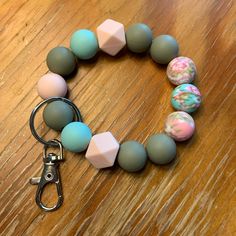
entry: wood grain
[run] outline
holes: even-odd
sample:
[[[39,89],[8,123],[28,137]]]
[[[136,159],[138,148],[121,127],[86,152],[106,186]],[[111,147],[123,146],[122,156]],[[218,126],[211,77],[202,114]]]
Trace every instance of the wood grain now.
[[[235,130],[236,126],[235,61],[236,50],[235,43],[235,18],[236,8],[234,0],[191,0],[138,0],[93,0],[89,1],[63,0],[0,0],[0,146],[0,235],[49,235],[192,235],[236,235],[236,173]],[[58,45],[69,46],[69,39],[75,29],[88,28],[93,30],[108,17],[123,23],[126,27],[133,23],[143,22],[149,25],[156,36],[160,34],[172,34],[179,42],[182,55],[192,58],[197,65],[198,75],[196,83],[203,95],[203,104],[194,117],[197,128],[196,134],[190,141],[178,144],[178,156],[175,162],[165,167],[156,166],[149,163],[143,172],[135,174],[126,173],[117,166],[108,170],[96,171],[84,158],[84,154],[73,154],[66,151],[66,160],[60,167],[65,199],[63,206],[57,211],[52,213],[43,213],[34,202],[36,187],[27,183],[31,177],[40,175],[42,170],[42,146],[31,136],[28,124],[30,112],[40,100],[36,91],[36,84],[39,78],[48,71],[45,61],[48,50]],[[173,111],[170,105],[170,94],[173,88],[167,81],[164,67],[157,66],[147,55],[138,56],[123,50],[118,57],[113,58],[101,53],[95,60],[88,62],[79,62],[79,69],[75,77],[69,80],[70,97],[80,108],[85,121],[95,133],[110,130],[120,142],[126,140],[137,140],[144,143],[149,135],[163,130],[163,126],[166,116]],[[47,129],[38,115],[37,120],[38,131],[47,139],[59,136]],[[57,199],[50,192],[49,188],[43,199],[51,203]]]

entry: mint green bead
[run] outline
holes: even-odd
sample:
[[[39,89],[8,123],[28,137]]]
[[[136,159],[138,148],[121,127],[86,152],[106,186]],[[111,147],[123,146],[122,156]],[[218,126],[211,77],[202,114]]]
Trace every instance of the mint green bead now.
[[[90,59],[95,56],[98,50],[98,43],[96,35],[91,31],[86,29],[80,29],[82,30],[75,31],[72,36],[70,42],[70,47],[73,52],[78,58],[83,59],[85,60]]]
[[[64,128],[61,133],[61,140],[62,144],[65,148],[66,149],[72,152],[80,152],[85,151],[92,137],[92,133],[89,127],[85,124],[81,122],[72,122],[67,125]]]

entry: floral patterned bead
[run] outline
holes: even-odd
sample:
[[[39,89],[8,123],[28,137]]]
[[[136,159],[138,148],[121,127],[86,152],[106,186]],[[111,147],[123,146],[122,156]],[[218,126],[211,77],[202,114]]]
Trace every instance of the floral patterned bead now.
[[[177,110],[184,111],[189,113],[193,112],[200,106],[201,102],[201,96],[200,92],[197,87],[191,84],[182,84],[175,88],[172,93],[171,100],[172,106]]]
[[[176,112],[174,112],[170,114],[167,118],[164,129],[167,135],[168,135],[177,141],[184,141],[188,139],[193,135],[195,128],[195,124],[193,119],[188,113],[180,111]]]
[[[190,58],[186,57],[176,57],[178,58],[174,58],[168,65],[167,70],[167,76],[171,83],[175,84],[173,85],[178,85],[188,83],[192,83],[196,75],[196,67],[194,63]]]

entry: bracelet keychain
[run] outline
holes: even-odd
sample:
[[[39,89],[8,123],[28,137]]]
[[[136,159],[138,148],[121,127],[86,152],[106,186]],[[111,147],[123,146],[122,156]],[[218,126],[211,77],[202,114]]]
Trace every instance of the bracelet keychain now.
[[[114,165],[116,158],[120,167],[128,172],[136,172],[141,170],[145,167],[148,157],[154,164],[161,165],[170,163],[176,156],[176,145],[175,141],[185,141],[192,137],[195,130],[195,123],[191,115],[188,114],[197,110],[201,103],[201,94],[197,87],[192,84],[196,76],[196,67],[193,61],[189,57],[178,56],[179,48],[177,41],[171,35],[161,35],[153,39],[152,32],[148,26],[140,23],[130,26],[125,33],[124,27],[121,23],[108,19],[97,27],[97,37],[92,31],[85,29],[79,30],[73,33],[70,43],[70,49],[60,46],[49,51],[46,60],[50,73],[46,74],[38,81],[37,88],[39,96],[45,100],[35,107],[30,118],[30,126],[33,136],[44,145],[44,169],[41,178],[31,178],[31,184],[38,184],[38,189],[36,193],[36,202],[39,207],[46,211],[56,210],[61,206],[63,199],[58,167],[59,161],[63,160],[63,147],[69,151],[77,153],[86,151],[85,157],[95,168],[100,169],[110,167]],[[141,143],[131,140],[120,144],[112,134],[111,132],[105,132],[93,135],[91,130],[83,121],[79,110],[74,103],[64,97],[67,93],[67,85],[65,79],[68,76],[76,69],[77,59],[86,60],[93,58],[99,49],[114,57],[125,45],[132,53],[144,53],[150,49],[150,54],[153,60],[160,64],[168,64],[167,69],[167,76],[170,82],[176,86],[171,95],[171,104],[176,111],[168,115],[164,127],[164,133],[154,134],[148,138],[145,148]],[[56,140],[44,141],[36,132],[34,126],[34,118],[37,110],[47,103],[43,113],[43,119],[47,126],[57,131],[61,131],[61,141]],[[41,196],[44,186],[49,182],[57,184],[58,202],[54,207],[50,208],[46,207],[41,201]],[[60,150],[60,156],[53,153],[47,154],[47,148],[51,146],[57,146]],[[74,122],[74,115],[76,119]]]
[[[53,211],[57,209],[62,205],[63,201],[63,195],[61,183],[60,178],[59,167],[59,163],[64,160],[63,147],[60,141],[56,139],[46,141],[38,135],[34,126],[34,121],[36,114],[41,107],[52,102],[57,101],[62,101],[68,104],[73,109],[76,120],[82,122],[82,117],[80,112],[73,102],[65,98],[59,97],[52,97],[38,104],[34,109],[31,114],[29,122],[30,128],[32,134],[38,141],[44,145],[43,156],[44,168],[41,177],[34,177],[29,180],[32,185],[38,185],[35,199],[38,206],[42,209],[46,211]],[[56,186],[58,196],[58,200],[56,204],[52,207],[48,207],[43,204],[41,200],[42,194],[45,186],[50,183],[54,183]],[[60,153],[58,156],[54,153],[47,153],[47,149],[50,147],[59,147]]]

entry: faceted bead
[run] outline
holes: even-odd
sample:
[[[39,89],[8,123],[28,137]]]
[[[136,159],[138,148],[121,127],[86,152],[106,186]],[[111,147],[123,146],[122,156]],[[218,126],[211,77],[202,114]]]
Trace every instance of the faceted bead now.
[[[117,141],[110,132],[106,132],[98,134],[97,134],[93,136],[90,142],[85,156],[90,163],[96,168],[99,169],[113,166],[114,163],[119,149],[119,144]]]
[[[97,34],[99,46],[101,50],[107,53],[112,56],[115,56],[125,45],[126,44],[125,33],[123,24],[120,23],[110,19],[105,20],[100,26],[97,27]]]

